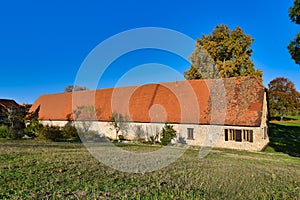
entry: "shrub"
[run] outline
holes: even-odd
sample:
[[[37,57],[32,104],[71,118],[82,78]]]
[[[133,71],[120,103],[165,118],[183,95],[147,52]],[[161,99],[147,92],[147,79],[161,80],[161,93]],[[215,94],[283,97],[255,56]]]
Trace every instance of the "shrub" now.
[[[49,140],[54,141],[58,141],[63,139],[64,138],[61,129],[60,131],[60,127],[56,126],[48,126],[48,125],[44,127],[40,129],[39,128],[38,134],[38,138],[41,139]]]
[[[79,130],[80,138],[84,141],[93,141],[98,139],[100,135],[99,134],[97,131],[89,130],[90,131],[85,131]]]
[[[79,139],[79,137],[76,127],[71,125],[66,125],[68,126],[64,126],[61,131],[62,131],[62,134],[63,138],[68,139]]]
[[[0,128],[0,138],[8,138],[9,136],[9,127],[5,125],[1,125]]]
[[[173,126],[166,123],[161,132],[161,144],[164,145],[168,145],[174,137],[175,139],[176,137],[176,132],[177,134],[176,130],[174,130]]]
[[[24,135],[24,134],[23,130],[21,130],[15,129],[11,127],[10,129],[9,127],[9,138],[14,139],[19,139],[23,137]]]
[[[24,135],[22,130],[16,130],[12,127],[9,127],[5,125],[1,125],[0,128],[0,138],[5,138],[18,139],[23,137],[23,135]]]
[[[41,132],[44,127],[37,119],[31,119],[28,126],[26,128],[25,126],[24,132],[27,136],[32,137],[37,137],[39,133],[40,132]]]

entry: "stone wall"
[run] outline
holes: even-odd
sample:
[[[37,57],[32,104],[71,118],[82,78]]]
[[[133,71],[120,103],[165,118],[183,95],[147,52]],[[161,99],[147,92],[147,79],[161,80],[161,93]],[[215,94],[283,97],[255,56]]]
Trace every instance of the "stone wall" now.
[[[177,141],[185,143],[189,145],[207,146],[236,149],[258,151],[262,149],[269,142],[268,137],[264,137],[264,127],[254,127],[232,126],[208,125],[184,124],[172,124],[177,132],[178,134]],[[165,123],[140,123],[128,122],[128,127],[126,131],[123,131],[123,135],[128,139],[143,138],[147,140],[152,136],[161,131]],[[229,141],[225,141],[225,129],[246,130],[253,130],[253,142],[245,142]],[[114,129],[109,122],[104,122],[94,121],[92,122],[87,122],[89,126],[89,130],[93,130],[98,131],[98,133],[114,139],[116,138],[116,133]],[[69,122],[65,121],[42,121],[43,125],[47,125],[64,126]],[[188,138],[188,128],[193,129],[193,138]],[[83,122],[75,122],[76,127],[81,127]],[[120,130],[120,135],[122,132]]]

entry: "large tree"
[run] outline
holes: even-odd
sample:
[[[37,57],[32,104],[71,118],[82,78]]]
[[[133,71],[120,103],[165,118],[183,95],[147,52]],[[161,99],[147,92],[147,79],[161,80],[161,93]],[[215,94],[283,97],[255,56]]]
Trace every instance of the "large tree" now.
[[[294,39],[295,40],[292,40],[288,46],[287,46],[290,53],[292,57],[295,61],[295,63],[300,65],[300,33],[298,33]],[[297,23],[295,24],[300,24],[300,0],[294,0],[294,6],[289,8],[289,16],[292,22]]]
[[[268,95],[270,114],[273,116],[279,115],[281,117],[281,121],[283,119],[284,115],[292,114],[296,114],[298,112],[299,106],[299,94],[295,88],[293,82],[286,78],[282,77],[278,77],[271,81],[268,85],[269,89],[268,91]]]
[[[226,25],[217,25],[211,34],[205,35],[203,33],[202,38],[197,39],[197,42],[195,46],[195,50],[190,57],[192,64],[190,69],[185,72],[185,78],[188,79],[215,78],[221,77],[225,78],[230,77],[244,76],[248,76],[252,75],[256,76],[262,81],[262,71],[254,68],[254,65],[250,57],[253,51],[250,47],[254,39],[250,35],[246,35],[240,27],[235,27],[237,28],[231,31]]]
[[[194,52],[193,52],[189,58],[192,64],[189,70],[185,71],[184,75],[186,79],[191,80],[196,79],[215,78],[220,78],[220,76],[218,72],[215,67],[214,61],[209,54],[202,46],[197,43],[196,43]]]

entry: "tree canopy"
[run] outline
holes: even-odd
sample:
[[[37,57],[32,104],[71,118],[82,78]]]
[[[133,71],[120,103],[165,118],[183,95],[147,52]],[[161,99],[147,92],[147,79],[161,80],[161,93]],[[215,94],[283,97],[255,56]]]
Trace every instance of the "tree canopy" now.
[[[68,92],[79,91],[88,90],[88,88],[84,86],[72,85],[70,85],[66,87],[64,91],[64,92]]]
[[[289,8],[289,16],[292,22],[295,22],[296,24],[300,24],[300,1],[298,0],[294,0],[294,6]]]
[[[215,68],[214,61],[210,56],[208,52],[200,45],[197,42],[194,51],[189,58],[191,60],[192,64],[189,70],[185,71],[184,75],[186,79],[191,80],[196,79],[215,78],[220,78],[220,76],[218,72]]]
[[[282,120],[284,115],[293,114],[297,114],[299,107],[299,94],[295,88],[293,82],[288,79],[283,77],[279,77],[271,81],[268,85],[269,88],[268,93],[269,106],[270,114],[273,116],[280,115],[280,116]]]
[[[184,75],[186,79],[216,78],[222,77],[223,78],[242,76],[249,76],[253,75],[258,77],[258,79],[262,80],[262,71],[254,68],[254,65],[251,59],[252,51],[251,46],[254,40],[250,35],[246,35],[240,27],[235,27],[237,28],[231,31],[226,25],[217,25],[215,29],[211,32],[213,33],[207,35],[203,34],[201,38],[197,39],[194,51],[190,57],[192,64],[190,69],[186,71]]]
[[[292,59],[294,59],[296,64],[299,64],[300,66],[300,34],[299,32],[296,36],[290,43],[287,47],[291,55]],[[294,0],[294,6],[289,8],[289,16],[292,22],[293,22],[299,25],[300,23],[300,0]]]

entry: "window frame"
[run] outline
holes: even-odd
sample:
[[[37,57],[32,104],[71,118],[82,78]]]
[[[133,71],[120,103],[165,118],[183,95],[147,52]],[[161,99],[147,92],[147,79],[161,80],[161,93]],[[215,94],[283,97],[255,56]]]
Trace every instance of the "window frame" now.
[[[255,131],[248,129],[238,129],[226,128],[228,129],[224,129],[225,141],[242,142],[246,142],[253,143],[253,132]]]
[[[194,128],[187,128],[187,139],[190,140],[194,140]]]

